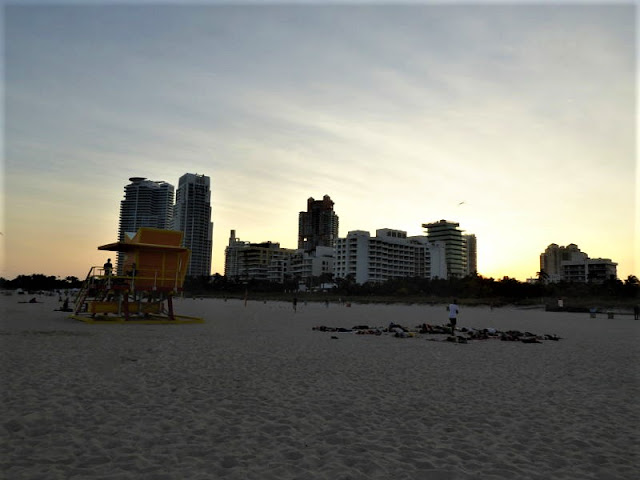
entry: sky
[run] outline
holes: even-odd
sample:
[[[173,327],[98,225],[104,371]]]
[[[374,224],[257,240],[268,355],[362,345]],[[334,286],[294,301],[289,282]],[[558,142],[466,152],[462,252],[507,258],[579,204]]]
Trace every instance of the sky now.
[[[224,252],[232,228],[243,241],[276,241],[286,248],[297,248],[298,213],[306,209],[307,198],[330,195],[340,222],[339,237],[353,230],[400,229],[413,236],[425,233],[422,224],[447,219],[477,237],[478,272],[485,277],[527,279],[540,270],[539,256],[549,244],[576,244],[592,258],[609,258],[618,264],[618,277],[640,276],[640,224],[636,140],[636,10],[634,4],[549,4],[425,2],[279,4],[266,2],[248,4],[121,2],[84,5],[43,2],[4,5],[4,119],[0,277],[35,274],[84,277],[92,265],[102,265],[107,258],[97,247],[117,240],[119,207],[129,177],[140,176],[176,184],[183,173],[205,174],[211,178],[213,235],[212,273],[224,273]]]

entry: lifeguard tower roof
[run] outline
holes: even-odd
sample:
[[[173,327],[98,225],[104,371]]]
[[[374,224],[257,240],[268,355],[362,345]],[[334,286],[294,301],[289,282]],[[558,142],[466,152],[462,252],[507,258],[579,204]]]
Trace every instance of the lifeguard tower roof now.
[[[181,245],[184,232],[178,231],[144,227],[139,229],[135,236],[122,242],[117,242],[99,246],[97,250],[104,250],[122,252],[127,254],[122,268],[123,272],[136,270],[136,289],[144,289],[171,288],[178,289],[182,288],[190,257],[190,251]]]

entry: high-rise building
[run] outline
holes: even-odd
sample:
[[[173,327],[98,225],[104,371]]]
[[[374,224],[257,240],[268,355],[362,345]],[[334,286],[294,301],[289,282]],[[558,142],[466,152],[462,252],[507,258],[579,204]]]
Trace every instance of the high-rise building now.
[[[318,246],[315,250],[308,252],[301,250],[296,250],[291,257],[290,266],[289,270],[292,278],[296,279],[312,287],[314,282],[326,282],[333,274],[335,251],[334,247],[328,247]]]
[[[299,221],[298,248],[307,252],[313,251],[317,246],[328,247],[333,247],[338,236],[338,232],[339,220],[333,209],[334,203],[328,195],[324,195],[322,200],[316,200],[309,198],[307,202],[307,212],[299,212]]]
[[[441,221],[422,225],[422,227],[427,229],[427,236],[430,242],[440,242],[444,243],[446,252],[447,278],[460,278],[466,276],[468,271],[467,243],[463,235],[462,230],[458,229],[460,223],[451,222],[444,220],[439,220]]]
[[[435,279],[436,278],[446,278],[445,247],[443,243],[439,242],[432,243],[426,236],[414,236],[408,237],[405,231],[390,229],[378,229],[374,238],[366,231],[350,231],[346,238],[340,238],[336,241],[334,268],[334,279],[351,277],[357,284],[372,283],[382,283],[393,279],[415,277]]]
[[[176,201],[173,211],[173,224],[172,228],[183,232],[183,245],[191,250],[190,262],[187,272],[187,276],[207,276],[211,275],[212,239],[213,224],[211,220],[211,203],[210,180],[209,176],[187,173],[180,177],[176,194]]]
[[[474,275],[478,273],[477,264],[477,240],[475,234],[464,234],[463,238],[465,242],[467,259],[466,275]]]
[[[552,243],[545,250],[540,256],[540,271],[545,273],[547,278],[552,281],[558,281],[562,273],[562,262],[581,262],[587,259],[588,255],[580,250],[576,244],[570,244],[565,247]]]
[[[174,186],[164,181],[152,181],[142,177],[133,177],[129,179],[131,183],[124,188],[125,196],[120,205],[120,210],[118,240],[123,241],[134,236],[140,227],[150,227],[162,229],[170,229],[172,222],[174,191]],[[117,266],[118,274],[122,274],[122,267],[125,254],[119,253]]]
[[[236,235],[236,230],[231,230],[228,245],[225,250],[225,277],[232,280],[247,281],[252,279],[282,283],[289,277],[289,269],[291,258],[296,250],[281,248],[279,243],[267,241],[268,242],[254,243],[240,240]]]
[[[586,253],[581,251],[576,244],[570,244],[565,247],[552,243],[545,250],[540,256],[540,264],[541,280],[552,282],[564,281],[571,282],[600,282],[613,278],[617,278],[617,264],[610,259],[602,258],[591,259]]]

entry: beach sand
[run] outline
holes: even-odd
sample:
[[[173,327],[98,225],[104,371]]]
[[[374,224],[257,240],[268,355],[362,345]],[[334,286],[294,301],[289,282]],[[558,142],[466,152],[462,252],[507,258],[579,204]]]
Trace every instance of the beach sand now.
[[[68,313],[52,311],[59,306],[57,297],[38,297],[44,304],[20,304],[21,296],[2,296],[2,407],[0,456],[5,479],[257,479],[637,479],[638,458],[640,322],[629,316],[589,318],[588,314],[558,313],[510,308],[461,308],[458,326],[522,330],[559,335],[563,339],[535,344],[489,340],[460,344],[432,341],[436,337],[425,335],[409,338],[312,331],[312,326],[387,326],[391,321],[412,327],[422,323],[445,324],[445,306],[393,305],[329,305],[299,302],[296,313],[288,303],[229,300],[176,300],[176,312],[205,317],[205,325],[90,325],[67,318]]]

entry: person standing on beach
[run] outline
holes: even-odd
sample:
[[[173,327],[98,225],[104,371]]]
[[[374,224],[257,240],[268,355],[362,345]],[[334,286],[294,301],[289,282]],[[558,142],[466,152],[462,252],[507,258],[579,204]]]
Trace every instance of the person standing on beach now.
[[[294,312],[297,311],[297,297],[294,297],[292,303],[293,308]]]
[[[635,320],[639,320],[640,318],[640,307],[639,305],[635,305],[634,308],[634,318]]]
[[[447,309],[448,311],[449,322],[451,326],[451,336],[455,335],[455,329],[457,321],[457,316],[459,312],[459,308],[458,307],[455,298],[452,303],[448,305]]]

